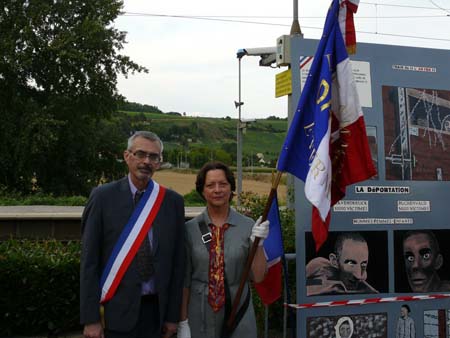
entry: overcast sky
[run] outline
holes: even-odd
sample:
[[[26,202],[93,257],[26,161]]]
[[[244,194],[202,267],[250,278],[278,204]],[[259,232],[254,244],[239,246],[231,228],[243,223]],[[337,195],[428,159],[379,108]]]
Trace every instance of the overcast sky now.
[[[293,0],[268,1],[264,0],[168,0],[162,1],[150,0],[124,0],[124,13],[114,22],[117,29],[127,32],[127,43],[122,53],[131,57],[133,61],[150,69],[148,74],[129,75],[128,79],[120,77],[118,86],[119,92],[130,101],[157,106],[164,112],[174,111],[193,116],[238,117],[234,102],[238,100],[238,62],[235,53],[242,48],[265,47],[275,46],[278,37],[291,31]],[[364,42],[435,48],[450,50],[450,0],[372,0],[361,2],[355,20],[358,42]],[[258,67],[259,58],[247,56],[242,59],[241,100],[245,103],[242,107],[242,118],[265,118],[271,115],[287,117],[287,97],[275,98],[275,75],[287,68]],[[326,13],[331,0],[299,0],[299,19],[304,38],[320,39]],[[423,36],[427,39],[411,38]]]

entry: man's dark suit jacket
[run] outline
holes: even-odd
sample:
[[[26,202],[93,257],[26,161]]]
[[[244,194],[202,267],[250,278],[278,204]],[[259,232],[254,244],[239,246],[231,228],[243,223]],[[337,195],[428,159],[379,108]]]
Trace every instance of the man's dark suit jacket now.
[[[100,186],[93,190],[83,213],[82,220],[82,245],[80,287],[80,316],[82,324],[88,324],[100,321],[99,307],[101,275],[114,246],[133,211],[134,207],[132,196],[127,176],[117,181]],[[180,195],[171,190],[167,189],[162,204],[153,224],[153,250],[155,258],[155,275],[156,287],[159,300],[160,324],[167,322],[177,323],[179,319],[184,273],[184,202]],[[107,329],[123,332],[129,331],[135,327],[138,319],[141,297],[141,285],[135,261],[133,261],[124,275],[113,298],[105,304],[105,321]]]

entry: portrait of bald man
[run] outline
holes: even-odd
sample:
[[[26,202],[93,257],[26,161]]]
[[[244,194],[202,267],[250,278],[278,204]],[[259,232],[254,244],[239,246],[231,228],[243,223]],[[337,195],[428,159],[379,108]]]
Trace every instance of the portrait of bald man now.
[[[306,271],[306,296],[342,294],[372,294],[387,290],[387,273],[378,273],[386,270],[387,262],[387,248],[379,243],[386,243],[387,237],[386,233],[381,231],[377,232],[373,231],[365,232],[343,231],[345,232],[331,232],[326,242],[316,255],[312,238],[306,237],[307,258]],[[370,248],[377,246],[376,252],[371,252]]]

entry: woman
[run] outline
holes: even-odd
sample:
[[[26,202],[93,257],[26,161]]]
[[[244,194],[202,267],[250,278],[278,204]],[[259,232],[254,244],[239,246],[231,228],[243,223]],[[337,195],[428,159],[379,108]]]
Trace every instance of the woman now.
[[[346,316],[339,318],[339,319],[335,327],[335,331],[336,335],[337,338],[351,338],[353,334],[354,328],[353,322],[351,318]]]
[[[261,238],[258,248],[251,267],[251,278],[256,282],[261,282],[264,278],[267,268],[262,243],[269,233],[269,221],[261,222],[261,217],[256,222],[229,207],[235,190],[235,181],[233,173],[226,165],[220,162],[209,162],[199,171],[196,181],[196,190],[206,202],[206,208],[203,213],[186,223],[186,267],[185,284],[181,316],[182,320],[179,324],[178,337],[185,338],[191,337],[198,338],[219,338],[224,324],[225,311],[230,309],[239,286],[241,276],[251,247],[256,236]],[[247,303],[248,308],[243,310],[243,315],[231,337],[257,338],[256,323],[249,287],[247,282],[242,294],[240,305]]]

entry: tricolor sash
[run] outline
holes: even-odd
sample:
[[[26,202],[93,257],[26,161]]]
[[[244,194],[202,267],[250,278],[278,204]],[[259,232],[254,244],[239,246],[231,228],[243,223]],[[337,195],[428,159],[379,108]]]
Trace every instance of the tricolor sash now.
[[[113,250],[103,271],[100,284],[101,288],[101,294],[100,303],[103,304],[112,298],[122,278],[132,261],[142,242],[150,229],[162,203],[166,189],[162,186],[150,179],[148,187],[133,212],[128,222],[124,228]]]

